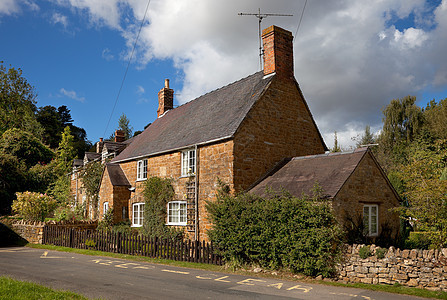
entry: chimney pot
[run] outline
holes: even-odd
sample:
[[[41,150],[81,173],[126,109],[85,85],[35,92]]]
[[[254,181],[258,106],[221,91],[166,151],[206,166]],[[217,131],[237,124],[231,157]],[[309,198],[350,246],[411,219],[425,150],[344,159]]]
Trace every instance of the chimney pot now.
[[[169,89],[169,79],[165,79],[165,88]]]

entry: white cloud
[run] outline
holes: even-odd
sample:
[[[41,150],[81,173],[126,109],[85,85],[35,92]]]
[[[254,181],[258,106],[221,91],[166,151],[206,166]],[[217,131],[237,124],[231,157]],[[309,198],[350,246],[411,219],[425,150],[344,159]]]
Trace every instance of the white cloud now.
[[[115,58],[113,54],[112,54],[110,49],[109,48],[105,48],[102,52],[102,56],[106,61],[110,61],[114,59]]]
[[[1,0],[0,3],[0,16],[1,14],[10,15],[16,13],[18,13],[20,10],[17,0]]]
[[[63,15],[59,13],[54,13],[52,16],[52,23],[55,24],[60,24],[65,28],[67,28],[68,24],[68,20],[67,16]]]
[[[143,95],[145,92],[145,91],[144,87],[143,87],[139,85],[137,85],[137,89],[136,93],[139,95]]]
[[[351,137],[343,137],[363,130],[365,125],[381,126],[381,110],[392,99],[411,94],[420,95],[425,88],[432,86],[447,89],[447,61],[445,57],[447,46],[447,0],[443,0],[441,4],[432,15],[427,16],[427,6],[423,0],[410,0],[366,1],[347,0],[343,1],[308,1],[297,39],[294,44],[295,74],[313,114],[324,136],[330,136],[336,129],[340,140],[348,142]],[[192,0],[188,1],[172,0],[151,0],[147,20],[142,30],[135,59],[140,69],[155,59],[171,59],[183,75],[183,87],[177,99],[182,103],[206,92],[239,79],[258,70],[257,18],[237,16],[238,12],[257,12],[258,7],[269,13],[293,13],[295,17],[267,17],[262,22],[262,28],[275,24],[295,33],[303,5],[302,1],[232,0]],[[91,22],[119,30],[126,42],[128,56],[132,48],[147,2],[134,0],[56,0],[88,14]],[[395,17],[404,19],[416,15],[415,23],[405,29],[398,29],[390,23]],[[360,124],[356,130],[352,124]]]
[[[74,91],[67,90],[63,88],[62,88],[59,90],[60,94],[59,96],[65,96],[72,99],[83,103],[85,100],[85,98],[83,97],[78,96],[76,92]]]

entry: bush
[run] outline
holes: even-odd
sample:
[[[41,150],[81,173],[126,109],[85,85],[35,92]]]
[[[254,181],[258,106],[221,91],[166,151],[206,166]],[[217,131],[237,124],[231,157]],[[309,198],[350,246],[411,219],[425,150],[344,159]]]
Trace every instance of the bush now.
[[[362,246],[359,250],[359,254],[360,258],[365,259],[373,255],[372,254],[372,253],[370,249],[370,246]]]
[[[383,259],[388,250],[384,248],[378,248],[375,250],[375,254],[378,259]]]
[[[114,210],[113,208],[109,208],[105,214],[104,213],[103,219],[98,223],[97,230],[104,231],[111,231],[114,224]]]
[[[13,201],[12,209],[16,212],[20,214],[25,220],[32,221],[42,221],[53,212],[57,205],[57,202],[51,197],[45,194],[30,192],[25,192],[21,193],[16,193],[17,199]]]
[[[405,248],[410,249],[429,249],[431,244],[430,233],[426,232],[410,232],[409,236],[405,242]]]
[[[207,209],[214,227],[208,233],[210,238],[218,247],[227,262],[256,265],[270,269],[287,269],[293,272],[313,276],[321,275],[328,277],[334,274],[336,262],[341,249],[341,232],[336,224],[328,202],[307,197],[297,198],[285,193],[278,195],[271,194],[267,197],[262,198],[249,194],[241,194],[237,196],[232,196],[221,191],[218,192],[217,202],[207,202]]]
[[[84,220],[85,204],[75,206],[74,208],[70,206],[72,205],[66,204],[62,204],[61,206],[57,207],[55,211],[54,212],[54,219],[57,221],[73,221]]]

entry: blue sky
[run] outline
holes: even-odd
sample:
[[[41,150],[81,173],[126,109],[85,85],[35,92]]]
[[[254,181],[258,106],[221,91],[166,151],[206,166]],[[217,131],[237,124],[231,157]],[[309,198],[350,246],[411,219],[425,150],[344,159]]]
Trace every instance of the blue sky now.
[[[68,106],[76,125],[86,129],[90,141],[95,142],[101,137],[108,137],[117,126],[117,120],[122,113],[126,114],[135,130],[140,130],[156,118],[157,94],[168,77],[175,92],[175,103],[182,104],[196,97],[258,71],[257,19],[253,17],[240,17],[236,13],[261,11],[271,13],[292,13],[293,17],[270,17],[263,20],[262,28],[275,24],[296,33],[304,1],[225,0],[209,1],[151,0],[134,56],[114,112],[111,114],[127,65],[128,60],[147,4],[146,0],[0,0],[0,59],[7,65],[21,69],[38,94],[38,105]],[[347,148],[353,144],[351,138],[362,132],[365,126],[370,125],[375,132],[380,129],[382,115],[381,110],[391,99],[411,95],[417,96],[419,105],[424,106],[427,101],[447,98],[447,1],[397,0],[363,2],[349,0],[345,1],[308,1],[299,31],[294,43],[295,75],[328,146],[333,145],[333,132],[337,131],[342,146]]]

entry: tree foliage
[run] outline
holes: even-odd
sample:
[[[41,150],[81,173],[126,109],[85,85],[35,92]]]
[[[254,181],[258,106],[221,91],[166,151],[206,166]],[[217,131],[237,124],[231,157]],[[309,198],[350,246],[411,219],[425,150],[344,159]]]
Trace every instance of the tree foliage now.
[[[18,192],[24,191],[26,188],[27,173],[25,164],[16,157],[10,154],[6,153],[0,152],[0,215],[4,215],[10,213],[12,201],[15,199],[15,193]]]
[[[335,130],[334,135],[334,145],[332,149],[331,148],[331,152],[335,153],[336,152],[340,152],[342,151],[340,146],[338,142],[337,132]]]
[[[120,116],[120,117],[118,121],[118,130],[122,130],[124,133],[125,138],[126,140],[132,137],[133,128],[134,127],[130,126],[130,121],[124,113]]]
[[[379,146],[376,152],[378,159],[388,172],[388,178],[403,199],[403,205],[400,209],[402,218],[406,220],[407,224],[413,224],[413,230],[424,231],[424,237],[428,237],[433,247],[447,246],[447,195],[447,184],[443,178],[447,165],[447,98],[437,103],[433,99],[424,110],[416,106],[416,98],[408,96],[402,99],[395,99],[384,109],[383,128],[379,140]]]
[[[30,133],[16,128],[6,130],[1,137],[0,142],[0,151],[6,153],[13,155],[22,160],[26,165],[29,168],[39,163],[42,164],[47,164],[53,159],[54,155],[53,151],[46,146],[38,139]]]
[[[322,275],[326,277],[333,275],[341,245],[341,231],[337,225],[328,202],[321,200],[318,192],[312,197],[304,196],[300,198],[293,197],[285,192],[279,195],[271,193],[268,197],[263,198],[248,194],[241,194],[234,196],[224,192],[219,192],[215,202],[207,202],[207,208],[213,227],[208,233],[209,237],[218,247],[227,261],[239,264],[258,265],[265,268],[274,269],[287,269],[293,272],[306,274],[311,276]]]
[[[356,147],[358,148],[365,145],[370,145],[375,143],[376,141],[376,139],[373,133],[371,133],[371,129],[369,125],[367,125],[363,134],[358,140],[356,143]]]
[[[35,136],[40,137],[42,130],[41,126],[37,121],[34,114],[36,110],[36,95],[33,85],[32,87],[22,75],[22,69],[15,69],[11,67],[8,70],[0,61],[0,134],[11,128],[16,128],[28,131],[34,134]]]

